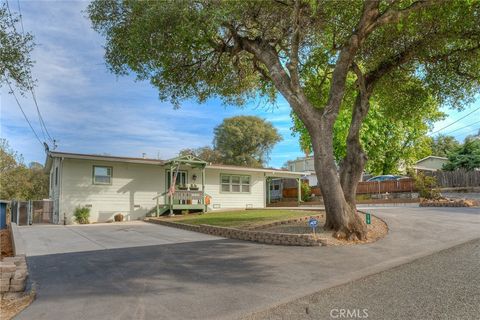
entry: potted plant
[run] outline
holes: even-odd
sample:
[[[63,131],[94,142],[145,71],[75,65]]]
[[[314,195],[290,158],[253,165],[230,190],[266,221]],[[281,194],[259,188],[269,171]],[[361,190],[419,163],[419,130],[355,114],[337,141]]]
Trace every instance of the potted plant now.
[[[114,215],[114,220],[117,222],[122,222],[124,219],[124,215],[120,213],[118,213]]]
[[[179,185],[177,187],[178,190],[188,190],[188,189],[187,185],[183,184]]]
[[[190,190],[194,191],[198,191],[199,189],[199,187],[195,184],[191,184],[190,186]]]

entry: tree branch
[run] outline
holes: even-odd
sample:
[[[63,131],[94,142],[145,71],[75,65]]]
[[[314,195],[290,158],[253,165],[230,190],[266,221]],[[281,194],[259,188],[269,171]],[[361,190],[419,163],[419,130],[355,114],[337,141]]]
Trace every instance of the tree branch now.
[[[292,88],[297,92],[298,92],[300,88],[300,84],[298,72],[299,56],[300,30],[300,0],[295,0],[293,14],[292,22],[293,26],[293,33],[291,39],[290,62],[286,65],[289,71],[292,84]]]

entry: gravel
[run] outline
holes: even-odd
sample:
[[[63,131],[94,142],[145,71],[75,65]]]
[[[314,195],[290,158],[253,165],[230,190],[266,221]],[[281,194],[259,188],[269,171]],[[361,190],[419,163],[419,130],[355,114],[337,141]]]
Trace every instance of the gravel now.
[[[466,243],[417,260],[413,262],[349,283],[318,292],[314,294],[248,317],[245,319],[356,319],[360,318],[381,319],[480,319],[480,238]]]

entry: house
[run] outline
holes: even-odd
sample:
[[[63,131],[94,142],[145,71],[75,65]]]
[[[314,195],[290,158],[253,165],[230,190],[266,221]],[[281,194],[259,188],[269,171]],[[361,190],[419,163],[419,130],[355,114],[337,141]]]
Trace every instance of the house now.
[[[305,173],[263,168],[250,168],[235,166],[211,164],[191,156],[180,157],[168,160],[71,153],[48,151],[45,168],[49,174],[50,180],[49,194],[54,204],[53,223],[68,224],[73,223],[73,214],[76,207],[90,207],[90,222],[103,222],[111,220],[116,213],[124,214],[126,220],[143,219],[147,214],[156,215],[175,212],[179,210],[193,210],[204,211],[232,209],[264,208],[267,203],[268,192],[267,181],[276,178],[287,178],[299,180]],[[176,175],[175,193],[168,193],[171,182]]]
[[[443,165],[447,163],[448,162],[448,158],[444,157],[433,156],[429,156],[419,160],[418,160],[412,168],[417,172],[421,171],[428,172],[434,172],[442,169]]]
[[[287,161],[287,169],[292,172],[304,172],[304,179],[307,179],[310,187],[316,187],[318,184],[317,176],[316,175],[314,165],[314,161],[312,156],[306,157],[299,157],[294,160]]]

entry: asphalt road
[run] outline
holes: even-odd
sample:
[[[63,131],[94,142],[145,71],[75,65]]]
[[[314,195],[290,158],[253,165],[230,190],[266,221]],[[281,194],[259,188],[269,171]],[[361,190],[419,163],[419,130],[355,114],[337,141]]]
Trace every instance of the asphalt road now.
[[[27,260],[31,280],[36,286],[37,300],[19,315],[17,319],[76,319],[235,319],[285,303],[319,291],[383,271],[479,237],[480,233],[480,210],[464,208],[433,209],[429,208],[407,208],[375,209],[370,210],[386,221],[390,229],[387,237],[372,244],[338,247],[292,247],[274,246],[212,237],[157,225],[141,224],[124,229],[120,223],[107,226],[88,226],[60,231],[50,226],[35,226],[21,230],[23,235],[36,245],[27,246]]]
[[[291,319],[386,319],[392,320],[417,319],[431,320],[454,319],[480,319],[480,238],[467,243],[454,247],[415,261],[365,278],[319,292],[275,308],[245,318],[250,320],[263,319],[268,320]]]

